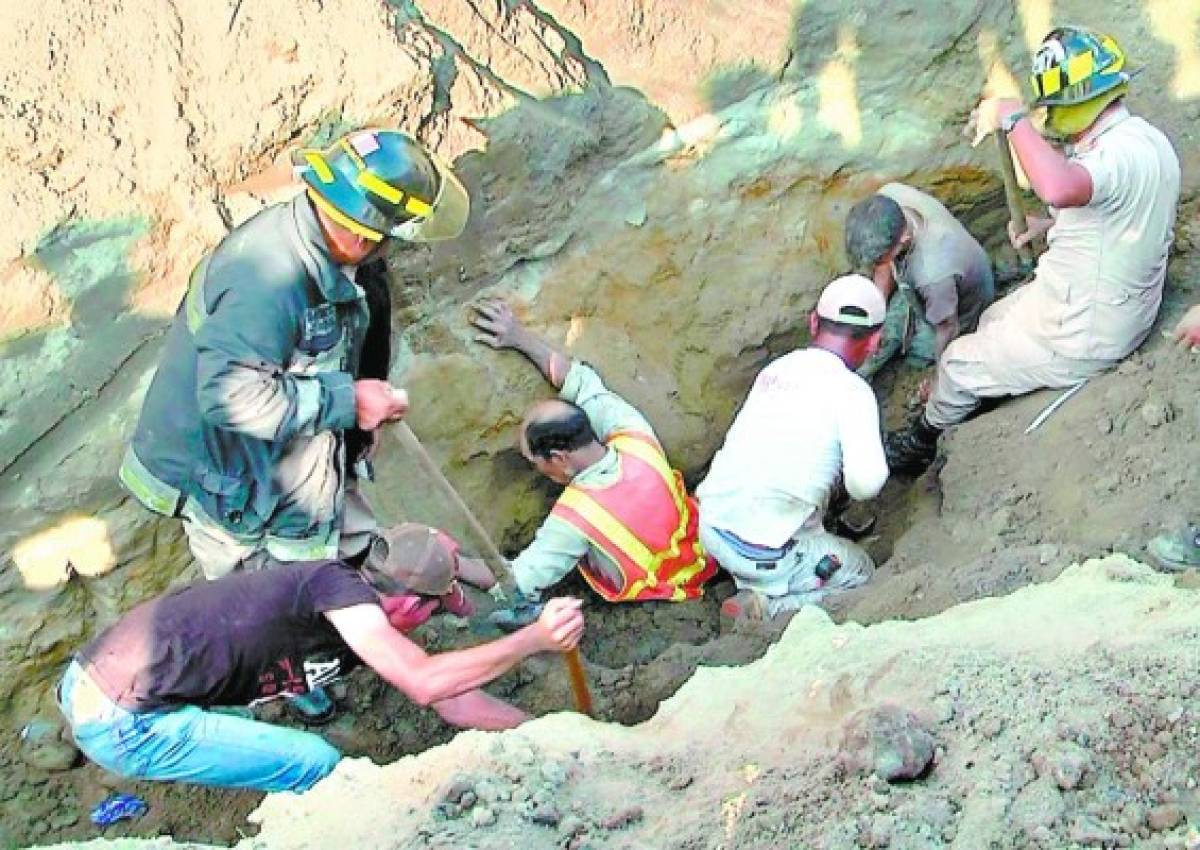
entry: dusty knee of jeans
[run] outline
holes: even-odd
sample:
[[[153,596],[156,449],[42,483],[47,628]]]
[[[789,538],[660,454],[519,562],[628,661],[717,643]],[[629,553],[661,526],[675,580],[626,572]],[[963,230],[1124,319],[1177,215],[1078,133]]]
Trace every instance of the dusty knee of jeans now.
[[[302,777],[294,790],[299,791],[305,791],[330,774],[341,759],[342,755],[339,751],[319,736],[313,736],[318,739],[305,751]]]

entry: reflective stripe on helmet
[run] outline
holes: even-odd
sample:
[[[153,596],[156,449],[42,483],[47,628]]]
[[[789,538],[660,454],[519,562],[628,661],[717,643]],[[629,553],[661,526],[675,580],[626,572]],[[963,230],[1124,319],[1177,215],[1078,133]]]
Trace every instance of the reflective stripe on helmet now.
[[[308,191],[309,198],[333,221],[356,235],[375,242],[381,242],[384,238],[384,234],[365,226],[346,215],[339,210],[317,192],[310,187]]]
[[[368,191],[382,198],[393,205],[399,205],[403,199],[405,193],[387,183],[369,170],[361,170],[356,177],[357,183]]]
[[[301,152],[304,159],[316,174],[318,178],[322,183],[327,184],[333,183],[335,179],[335,175],[321,153],[315,150],[306,150]]]
[[[433,206],[420,199],[415,196],[409,196],[405,204],[406,211],[416,216],[423,217],[428,217],[433,211]]]
[[[1071,85],[1081,82],[1091,76],[1095,68],[1095,57],[1090,51],[1081,53],[1068,59],[1066,65],[1066,84]]]

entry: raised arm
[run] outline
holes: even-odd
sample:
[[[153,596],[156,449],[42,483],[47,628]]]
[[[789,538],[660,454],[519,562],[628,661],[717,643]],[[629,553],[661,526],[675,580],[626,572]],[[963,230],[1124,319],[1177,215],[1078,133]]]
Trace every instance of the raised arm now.
[[[612,433],[619,431],[636,431],[657,438],[648,422],[638,410],[606,386],[596,371],[582,362],[573,360],[524,327],[504,301],[491,300],[478,304],[471,320],[478,332],[476,340],[497,349],[511,349],[519,351],[538,366],[542,373],[559,391],[562,399],[576,404],[584,410],[598,438],[604,443]]]
[[[571,359],[537,335],[527,330],[515,316],[507,303],[497,299],[490,299],[475,305],[471,323],[477,329],[476,340],[496,349],[512,349],[520,352],[536,365],[548,381],[557,389],[561,389],[571,365]]]
[[[1093,190],[1092,177],[1086,168],[1068,158],[1041,135],[1027,117],[1022,117],[1013,127],[1008,137],[1033,190],[1042,201],[1056,208],[1083,207],[1091,201]],[[1008,98],[984,98],[973,112],[968,127],[968,133],[975,132],[975,145],[1002,125],[1006,118],[1024,112],[1024,106],[1019,100]]]

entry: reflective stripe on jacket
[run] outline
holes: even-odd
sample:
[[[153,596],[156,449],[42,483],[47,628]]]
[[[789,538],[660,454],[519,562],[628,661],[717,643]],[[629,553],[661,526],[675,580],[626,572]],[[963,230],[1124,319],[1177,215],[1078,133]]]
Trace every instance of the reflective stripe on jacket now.
[[[569,485],[553,508],[552,515],[578,529],[591,543],[611,558],[623,576],[619,587],[584,558],[579,567],[589,584],[607,601],[683,600],[701,597],[703,584],[715,573],[716,563],[707,556],[698,539],[697,503],[687,493],[681,475],[671,468],[660,446],[648,435],[619,431],[606,442],[618,455],[621,475],[616,483],[607,486]]]

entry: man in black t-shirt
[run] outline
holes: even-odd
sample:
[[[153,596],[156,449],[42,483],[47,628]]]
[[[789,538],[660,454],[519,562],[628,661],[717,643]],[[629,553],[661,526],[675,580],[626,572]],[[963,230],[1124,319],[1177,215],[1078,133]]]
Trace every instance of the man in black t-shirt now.
[[[494,730],[514,727],[529,718],[523,711],[478,689],[532,653],[573,649],[583,633],[579,599],[552,599],[536,623],[492,643],[430,656],[402,634],[441,605],[451,611],[464,610],[457,578],[464,567],[448,537],[423,526],[403,525],[377,536],[361,569],[353,569],[339,561],[296,563],[256,572],[240,572],[163,595],[136,607],[76,654],[59,687],[59,702],[82,752],[114,773],[141,779],[175,780],[269,791],[305,791],[333,769],[341,755],[320,736],[212,710],[216,706],[245,705],[321,687],[362,661],[420,705],[432,706],[451,725]]]

